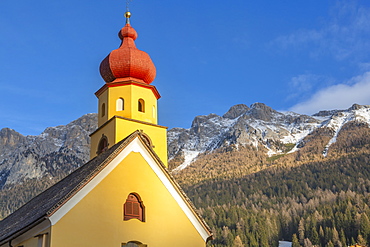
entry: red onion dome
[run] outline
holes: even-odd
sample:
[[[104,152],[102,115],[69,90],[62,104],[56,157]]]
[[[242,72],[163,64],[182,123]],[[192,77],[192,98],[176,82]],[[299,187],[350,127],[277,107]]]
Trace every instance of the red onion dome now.
[[[132,28],[130,24],[126,24],[119,33],[119,36],[122,41],[121,45],[118,49],[114,50],[101,62],[100,67],[100,74],[107,84],[116,81],[122,81],[125,77],[126,79],[135,80],[149,84],[155,79],[156,73],[156,69],[150,57],[147,53],[136,48],[135,41],[137,37],[137,33],[134,28]]]

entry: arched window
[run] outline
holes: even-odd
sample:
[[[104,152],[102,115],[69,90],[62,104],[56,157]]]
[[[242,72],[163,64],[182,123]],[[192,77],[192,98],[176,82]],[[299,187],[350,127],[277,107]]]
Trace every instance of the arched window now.
[[[122,243],[122,247],[147,247],[147,245],[145,244],[143,244],[137,241],[130,241],[130,242],[123,244]]]
[[[123,111],[124,109],[124,100],[123,98],[119,98],[118,100],[117,98],[116,105],[116,111]]]
[[[156,109],[154,105],[152,108],[152,117],[155,118],[156,116]]]
[[[139,195],[135,193],[130,193],[128,196],[124,205],[124,220],[126,221],[132,219],[137,219],[143,222],[145,221],[144,208],[143,204]]]
[[[105,115],[105,104],[104,102],[101,106],[101,117],[104,117]]]
[[[145,103],[143,99],[139,99],[138,102],[138,111],[141,112],[145,112]]]
[[[98,147],[97,153],[98,155],[102,153],[108,149],[108,144],[109,146],[108,139],[103,133],[102,137],[99,142]]]
[[[136,244],[138,243],[133,242],[129,242],[126,244],[122,246],[131,247],[138,247],[141,245]]]
[[[144,141],[149,147],[153,147],[154,149],[154,146],[153,146],[151,138],[146,134],[145,133],[141,133],[141,137],[142,136]]]

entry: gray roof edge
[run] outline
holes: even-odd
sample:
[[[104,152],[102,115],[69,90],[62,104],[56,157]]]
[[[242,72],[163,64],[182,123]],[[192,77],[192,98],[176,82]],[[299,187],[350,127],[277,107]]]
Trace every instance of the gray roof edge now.
[[[15,232],[10,235],[4,239],[0,240],[0,246],[9,242],[10,245],[8,246],[11,246],[11,241],[15,239],[28,231],[39,224],[45,221],[46,220],[50,222],[48,218],[49,217],[44,216],[39,218],[30,224]]]

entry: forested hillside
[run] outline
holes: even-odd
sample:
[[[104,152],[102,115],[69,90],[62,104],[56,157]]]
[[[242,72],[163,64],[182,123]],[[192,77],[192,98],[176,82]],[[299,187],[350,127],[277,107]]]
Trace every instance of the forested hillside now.
[[[370,242],[370,127],[370,107],[355,105],[346,110],[320,112],[313,117],[294,113],[280,113],[258,102],[251,106],[239,105],[233,106],[223,117],[213,114],[195,117],[191,129],[176,128],[169,131],[169,169],[194,203],[213,231],[215,238],[208,246],[277,246],[279,240],[293,241],[293,247],[304,246],[343,247],[356,242],[365,245]],[[6,129],[0,130],[0,219],[8,215],[40,192],[56,182],[84,163],[88,156],[89,144],[88,134],[96,128],[96,115],[89,114],[65,126],[59,126],[46,129],[40,136],[23,136],[12,130]]]
[[[327,156],[323,156],[322,149],[329,138],[330,130],[324,129],[314,132],[305,139],[299,152],[267,158],[262,151],[253,147],[237,148],[232,148],[205,155],[190,166],[175,175],[177,179],[190,197],[213,230],[216,238],[211,243],[215,246],[277,246],[278,240],[294,240],[294,246],[346,246],[356,242],[364,244],[370,241],[370,193],[370,130],[366,123],[352,122],[345,125],[332,146]]]

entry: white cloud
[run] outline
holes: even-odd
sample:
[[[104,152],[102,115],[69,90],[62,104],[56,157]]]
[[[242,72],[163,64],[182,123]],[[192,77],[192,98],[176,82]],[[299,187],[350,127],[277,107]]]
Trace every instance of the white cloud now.
[[[321,110],[342,109],[346,109],[355,103],[365,105],[370,103],[370,72],[367,72],[362,75],[355,77],[345,83],[330,86],[320,90],[314,94],[307,100],[303,102],[297,104],[290,109],[290,110],[298,113],[311,114],[315,113]]]
[[[338,1],[338,3],[331,9],[329,18],[317,29],[302,29],[288,35],[281,36],[276,39],[274,43],[284,49],[292,49],[307,50],[310,56],[317,57],[325,54],[329,54],[338,60],[342,60],[350,58],[360,58],[367,55],[366,53],[370,52],[370,44],[368,41],[370,37],[370,9],[355,3],[357,1]]]
[[[328,86],[333,84],[334,83],[334,79],[327,76],[308,73],[304,74],[303,74],[293,77],[289,83],[289,93],[287,97],[286,98],[287,101],[300,99],[300,101],[304,101],[308,99],[312,93],[319,90],[319,88],[328,87]]]

